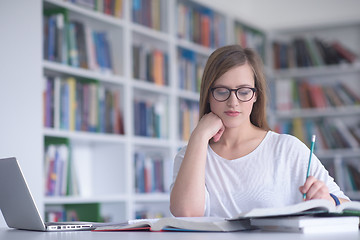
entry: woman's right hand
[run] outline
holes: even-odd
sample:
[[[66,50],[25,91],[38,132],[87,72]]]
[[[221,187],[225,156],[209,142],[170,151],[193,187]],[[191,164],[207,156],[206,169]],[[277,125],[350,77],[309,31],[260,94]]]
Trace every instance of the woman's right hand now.
[[[221,137],[225,129],[225,127],[223,124],[222,120],[215,114],[211,112],[207,114],[206,114],[202,117],[194,130],[193,134],[199,134],[202,136],[206,137],[207,140],[210,140],[212,137],[214,142],[218,142]]]

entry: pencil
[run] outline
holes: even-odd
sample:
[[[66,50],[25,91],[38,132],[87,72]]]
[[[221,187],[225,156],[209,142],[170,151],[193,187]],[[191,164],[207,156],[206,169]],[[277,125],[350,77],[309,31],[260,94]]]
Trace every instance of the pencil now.
[[[306,177],[306,179],[309,177],[310,171],[311,160],[313,152],[315,142],[316,136],[317,135],[312,135],[311,147],[310,152],[309,160],[308,165]],[[306,193],[303,194],[303,198],[305,201],[306,197]]]

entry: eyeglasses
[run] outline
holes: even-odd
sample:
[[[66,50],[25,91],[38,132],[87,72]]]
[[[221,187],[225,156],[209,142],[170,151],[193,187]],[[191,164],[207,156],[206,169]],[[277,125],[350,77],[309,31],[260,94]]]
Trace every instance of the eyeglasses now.
[[[256,91],[256,88],[246,87],[242,87],[235,89],[231,89],[224,87],[213,87],[215,88],[211,88],[210,90],[214,99],[220,102],[221,102],[225,101],[229,99],[232,91],[234,91],[237,98],[239,100],[243,102],[245,102],[250,101],[253,97]]]

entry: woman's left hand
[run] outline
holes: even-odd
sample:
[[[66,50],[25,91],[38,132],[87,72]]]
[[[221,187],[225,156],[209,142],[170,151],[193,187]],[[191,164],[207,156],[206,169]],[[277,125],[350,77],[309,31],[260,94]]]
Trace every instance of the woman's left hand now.
[[[334,202],[334,201],[330,195],[329,192],[329,190],[325,183],[319,180],[312,176],[309,176],[303,186],[299,187],[299,189],[302,194],[306,193],[306,200],[317,199],[326,199],[332,202]]]

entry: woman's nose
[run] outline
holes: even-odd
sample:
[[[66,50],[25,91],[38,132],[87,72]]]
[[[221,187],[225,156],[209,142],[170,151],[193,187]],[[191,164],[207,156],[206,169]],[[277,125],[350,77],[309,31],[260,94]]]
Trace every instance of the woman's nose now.
[[[228,106],[237,106],[239,103],[239,101],[236,95],[236,92],[232,91],[228,100],[227,101]]]

